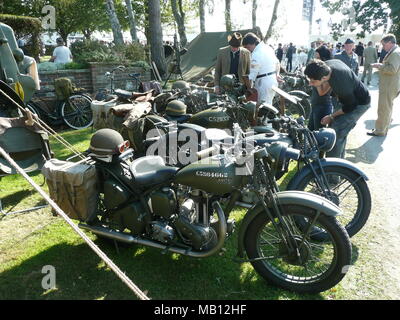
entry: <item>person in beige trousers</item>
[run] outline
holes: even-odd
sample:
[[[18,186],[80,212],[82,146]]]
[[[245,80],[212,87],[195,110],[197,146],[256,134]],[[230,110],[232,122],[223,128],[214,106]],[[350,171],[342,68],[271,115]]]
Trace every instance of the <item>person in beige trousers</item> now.
[[[391,122],[392,116],[393,102],[400,92],[400,49],[396,43],[396,37],[392,34],[388,34],[382,38],[382,45],[384,50],[388,52],[383,60],[383,64],[379,63],[372,64],[372,67],[378,68],[380,77],[379,86],[378,115],[378,117],[375,123],[375,129],[366,133],[369,135],[374,136],[386,136]]]
[[[215,87],[215,91],[217,94],[221,94],[220,84],[220,80],[223,75],[230,74],[235,74],[241,83],[245,84],[245,78],[249,75],[250,71],[250,60],[251,52],[241,46],[242,36],[239,32],[235,32],[228,37],[229,46],[224,47],[219,49],[217,57],[217,61],[215,66],[214,83]]]
[[[364,69],[361,80],[362,81],[364,82],[366,75],[367,77],[367,84],[370,85],[372,74],[372,64],[376,63],[378,59],[378,57],[377,50],[373,47],[373,43],[374,42],[370,41],[368,43],[368,47],[364,50],[363,54],[364,60]]]

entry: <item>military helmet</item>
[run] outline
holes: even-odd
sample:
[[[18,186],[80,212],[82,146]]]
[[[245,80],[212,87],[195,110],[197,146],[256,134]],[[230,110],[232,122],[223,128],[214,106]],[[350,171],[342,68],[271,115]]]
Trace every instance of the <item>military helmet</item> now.
[[[186,81],[181,80],[174,82],[172,85],[172,89],[189,90],[190,90],[190,86],[189,85]]]
[[[92,137],[90,143],[89,151],[94,154],[102,156],[119,154],[121,146],[125,146],[125,141],[120,133],[112,129],[106,128],[97,131]]]
[[[223,89],[228,91],[234,88],[235,80],[236,82],[235,77],[236,79],[235,75],[231,74],[229,74],[221,77],[220,81],[220,85]]]
[[[186,111],[187,107],[185,103],[181,101],[177,100],[171,100],[167,105],[166,110],[166,114],[169,116],[180,116],[186,114]]]
[[[210,74],[208,74],[204,76],[203,79],[205,82],[212,82],[214,81],[214,77]]]

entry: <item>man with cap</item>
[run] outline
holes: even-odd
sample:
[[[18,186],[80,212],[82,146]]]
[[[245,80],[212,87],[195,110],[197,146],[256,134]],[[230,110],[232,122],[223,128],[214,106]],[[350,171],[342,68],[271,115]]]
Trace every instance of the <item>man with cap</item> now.
[[[358,57],[353,51],[354,47],[354,41],[349,38],[345,41],[344,46],[344,50],[340,53],[335,55],[333,59],[338,59],[345,63],[358,77],[359,68]]]
[[[258,93],[258,103],[267,102],[265,103],[271,104],[275,93],[272,89],[272,87],[277,86],[279,76],[280,64],[272,48],[259,39],[254,33],[247,33],[244,37],[242,42],[243,46],[251,52],[251,64],[249,77],[246,82],[247,89],[249,90],[254,87]]]
[[[396,43],[396,37],[392,34],[388,34],[383,37],[381,42],[384,50],[388,53],[384,56],[383,63],[376,63],[372,64],[372,68],[378,68],[380,77],[379,86],[378,111],[378,117],[375,123],[375,129],[366,133],[369,135],[374,136],[386,136],[392,119],[393,102],[400,92],[400,49]]]
[[[245,83],[244,77],[247,77],[250,71],[250,53],[246,48],[241,47],[242,36],[239,32],[235,32],[228,37],[228,44],[230,45],[219,49],[216,62],[214,79],[215,87],[215,91],[217,94],[221,94],[220,85],[220,81],[221,77],[227,74],[235,74],[236,77],[240,82]]]
[[[72,60],[72,55],[70,50],[66,45],[65,47],[64,42],[62,38],[57,38],[56,43],[57,41],[57,47],[54,49],[53,54],[50,60],[48,61],[52,62],[65,64],[71,62]]]

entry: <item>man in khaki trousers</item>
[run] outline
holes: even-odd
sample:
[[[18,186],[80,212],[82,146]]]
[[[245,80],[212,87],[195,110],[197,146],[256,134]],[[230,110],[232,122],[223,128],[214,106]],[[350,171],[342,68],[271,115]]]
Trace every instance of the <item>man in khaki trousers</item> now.
[[[379,63],[372,64],[372,67],[378,68],[380,77],[379,86],[378,115],[378,117],[375,123],[375,129],[366,133],[369,135],[374,136],[386,136],[391,122],[393,103],[394,99],[398,96],[400,89],[400,49],[397,45],[395,36],[392,34],[388,34],[382,38],[382,45],[384,50],[388,52],[383,60],[383,64]]]
[[[244,84],[244,77],[248,76],[250,72],[250,52],[246,49],[241,46],[242,34],[236,32],[228,37],[228,44],[230,45],[219,49],[216,62],[214,79],[215,89],[215,93],[219,94],[221,93],[220,84],[220,80],[223,75],[230,74],[235,74],[238,80]]]
[[[367,84],[370,85],[372,73],[372,64],[376,63],[378,59],[377,50],[373,47],[373,43],[374,42],[370,41],[368,43],[368,47],[364,50],[363,54],[364,60],[364,69],[361,80],[362,81],[364,82],[366,75],[367,77]]]

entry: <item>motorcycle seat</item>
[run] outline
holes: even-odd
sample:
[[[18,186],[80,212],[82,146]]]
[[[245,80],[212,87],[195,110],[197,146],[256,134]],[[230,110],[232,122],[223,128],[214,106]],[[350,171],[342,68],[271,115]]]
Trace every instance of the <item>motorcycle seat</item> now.
[[[270,137],[274,136],[277,132],[273,128],[264,126],[255,126],[251,129],[253,129],[255,133],[263,133]]]
[[[130,170],[134,177],[135,183],[139,186],[150,186],[163,183],[168,181],[175,175],[179,168],[168,166],[166,166],[163,159],[159,156],[146,156],[136,160],[132,162],[130,166]]]

